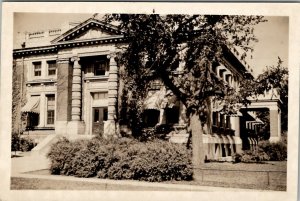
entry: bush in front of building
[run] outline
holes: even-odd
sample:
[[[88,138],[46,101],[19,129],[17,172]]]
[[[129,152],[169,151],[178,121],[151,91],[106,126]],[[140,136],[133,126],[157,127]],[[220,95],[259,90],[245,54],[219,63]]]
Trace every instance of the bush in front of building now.
[[[253,151],[248,150],[243,152],[242,154],[237,153],[232,156],[232,161],[235,163],[241,162],[248,163],[254,163],[266,161],[283,161],[287,159],[287,147],[286,140],[282,140],[278,142],[270,142],[266,140],[260,142],[259,141],[257,150]]]
[[[12,133],[11,142],[11,151],[21,151],[25,152],[30,151],[38,144],[31,138],[26,136],[27,137],[22,137],[17,133]]]
[[[270,161],[283,161],[287,159],[287,145],[285,142],[285,141],[274,142],[264,141],[260,141],[258,144],[259,149],[260,149],[268,155],[270,159]]]
[[[27,152],[27,151],[31,151],[37,144],[32,138],[28,137],[21,137],[20,140],[20,151]]]
[[[52,164],[50,168],[52,174],[71,175],[79,177],[92,177],[116,179],[129,179],[149,181],[184,180],[192,180],[192,174],[191,153],[182,145],[174,144],[160,140],[155,140],[143,143],[133,139],[124,138],[116,139],[105,139],[99,137],[89,140],[82,140],[70,141],[64,138],[60,140],[52,146],[48,155]]]
[[[233,163],[237,163],[241,162],[246,163],[260,163],[265,161],[269,161],[270,159],[270,157],[264,152],[260,150],[254,151],[247,150],[240,154],[238,153],[233,154],[232,159]]]
[[[50,151],[47,155],[47,157],[51,160],[51,164],[50,169],[52,173],[53,174],[70,175],[74,175],[74,169],[72,166],[73,158],[75,157],[76,153],[83,149],[86,146],[87,142],[86,140],[78,140],[74,142],[72,142],[66,138],[61,138],[55,143],[51,145]]]

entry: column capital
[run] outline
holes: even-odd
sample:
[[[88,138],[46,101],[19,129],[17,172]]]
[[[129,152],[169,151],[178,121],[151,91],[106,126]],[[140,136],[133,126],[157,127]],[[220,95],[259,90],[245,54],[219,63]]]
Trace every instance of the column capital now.
[[[80,61],[80,57],[76,56],[72,56],[74,57],[71,57],[71,62],[79,62]]]
[[[116,56],[117,55],[116,52],[111,52],[107,55],[107,59],[114,59]]]
[[[70,63],[70,58],[69,57],[66,57],[62,58],[57,58],[57,63]]]

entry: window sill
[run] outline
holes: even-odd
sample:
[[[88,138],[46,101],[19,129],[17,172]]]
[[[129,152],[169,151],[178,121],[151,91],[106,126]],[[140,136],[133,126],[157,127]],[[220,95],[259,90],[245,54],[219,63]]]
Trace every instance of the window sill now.
[[[55,129],[54,124],[53,126],[41,127],[28,127],[25,129],[26,131],[35,130],[54,130]]]
[[[45,79],[36,79],[29,81],[26,82],[26,84],[35,84],[50,83],[56,83],[57,82],[56,78],[49,78]]]
[[[95,76],[85,77],[84,80],[86,81],[101,80],[106,80],[110,77],[107,75],[101,75],[99,76]]]

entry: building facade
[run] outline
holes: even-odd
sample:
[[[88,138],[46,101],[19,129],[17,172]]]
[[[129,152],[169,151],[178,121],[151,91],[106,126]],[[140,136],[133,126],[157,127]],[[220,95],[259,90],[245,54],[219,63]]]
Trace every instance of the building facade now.
[[[25,34],[24,40],[20,40],[19,46],[13,50],[15,79],[14,85],[18,84],[19,95],[16,106],[15,119],[23,119],[21,123],[17,121],[13,122],[15,128],[33,133],[45,133],[54,136],[63,135],[71,138],[90,137],[100,134],[106,136],[112,136],[120,132],[129,132],[127,128],[118,124],[117,105],[120,81],[118,75],[119,68],[115,60],[115,54],[119,47],[127,44],[124,37],[116,27],[106,24],[95,18],[91,18],[83,22],[75,25],[64,32],[60,29],[47,30]],[[254,148],[258,142],[255,136],[261,122],[255,115],[256,110],[266,108],[270,110],[271,134],[271,139],[278,140],[280,136],[280,102],[279,98],[264,96],[261,101],[254,100],[250,107],[241,109],[236,116],[227,116],[221,113],[219,103],[211,103],[212,112],[203,134],[207,159],[217,159],[229,157],[233,154],[242,150]],[[180,143],[186,143],[189,135],[188,122],[184,105],[176,99],[170,90],[163,86],[159,80],[154,80],[144,104],[144,121],[150,127],[165,124],[171,125],[174,129],[168,136],[170,141]],[[214,67],[216,74],[231,86],[238,89],[239,83],[246,75],[251,76],[252,71],[249,65],[238,56],[238,52],[234,49],[228,50],[224,55],[224,63]],[[40,143],[36,149],[40,149],[48,143]],[[180,66],[177,74],[180,76]]]

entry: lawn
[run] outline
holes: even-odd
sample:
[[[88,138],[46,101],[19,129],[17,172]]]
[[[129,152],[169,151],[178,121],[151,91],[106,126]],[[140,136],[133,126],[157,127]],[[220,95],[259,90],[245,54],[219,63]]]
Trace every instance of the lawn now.
[[[172,183],[183,183],[193,185],[198,185],[215,186],[237,188],[257,189],[264,190],[271,190],[286,191],[286,179],[287,161],[271,161],[263,163],[236,163],[236,164],[225,162],[219,162],[205,163],[203,170],[197,170],[194,176],[198,175],[197,181],[190,181],[192,182],[182,181],[179,182],[175,181],[169,181]]]
[[[109,185],[102,183],[84,182],[76,181],[54,180],[49,179],[31,178],[24,178],[12,177],[11,180],[11,190],[115,190],[113,191],[119,190],[140,191],[153,190],[151,191],[163,190],[157,187],[150,187],[123,185],[119,185],[117,184],[113,185]],[[168,190],[170,189],[165,189]]]
[[[196,181],[168,181],[162,183],[181,184],[204,186],[208,186],[238,188],[285,191],[286,189],[286,170],[287,164],[285,160],[281,162],[270,162],[259,164],[252,163],[248,164],[244,163],[240,163],[234,164],[226,162],[221,163],[215,162],[205,164],[204,168],[197,173],[201,177]],[[39,189],[84,190],[162,190],[161,188],[132,186],[112,185],[107,186],[106,184],[88,182],[66,181],[62,181],[46,179],[30,178],[19,178],[13,177],[11,181],[11,189]],[[50,174],[48,170],[42,170],[40,171],[30,172],[27,174],[44,175],[48,175]]]

